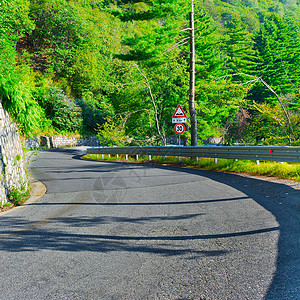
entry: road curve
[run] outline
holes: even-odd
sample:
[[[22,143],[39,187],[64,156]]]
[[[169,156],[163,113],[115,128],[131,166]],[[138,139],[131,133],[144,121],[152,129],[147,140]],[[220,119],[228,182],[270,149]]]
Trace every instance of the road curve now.
[[[42,151],[32,163],[32,174],[47,186],[47,193],[38,201],[21,209],[0,216],[0,264],[1,286],[0,299],[185,299],[300,299],[300,251],[299,238],[300,234],[299,209],[300,192],[299,185],[291,182],[265,181],[255,178],[209,171],[131,163],[85,161],[79,158],[83,151],[77,148]]]

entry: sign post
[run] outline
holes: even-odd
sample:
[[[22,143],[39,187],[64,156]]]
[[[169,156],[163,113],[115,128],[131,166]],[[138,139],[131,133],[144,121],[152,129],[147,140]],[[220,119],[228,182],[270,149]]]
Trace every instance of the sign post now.
[[[179,147],[181,143],[180,136],[185,131],[185,127],[183,123],[186,123],[187,119],[187,117],[185,113],[180,104],[179,103],[172,117],[172,123],[176,123],[175,127],[174,128],[176,134],[178,134],[179,138]]]
[[[185,128],[184,124],[180,123],[177,123],[174,128],[174,129],[176,133],[177,135],[178,133],[179,139],[179,147],[181,143],[180,143],[181,141],[180,136],[183,132],[184,134]]]

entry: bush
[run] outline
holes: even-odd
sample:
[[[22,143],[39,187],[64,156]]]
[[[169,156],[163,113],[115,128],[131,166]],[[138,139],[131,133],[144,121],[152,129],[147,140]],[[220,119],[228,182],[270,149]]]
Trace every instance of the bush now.
[[[81,109],[76,105],[74,100],[67,97],[63,90],[57,87],[50,87],[48,95],[43,99],[42,104],[45,110],[46,114],[52,121],[54,127],[61,131],[73,131],[71,132],[79,131],[82,127],[82,122]]]
[[[101,145],[106,146],[111,146],[109,147],[116,146],[126,146],[127,144],[124,127],[120,124],[115,123],[115,122],[111,117],[107,117],[105,123],[101,126],[99,126],[98,131],[97,138]]]

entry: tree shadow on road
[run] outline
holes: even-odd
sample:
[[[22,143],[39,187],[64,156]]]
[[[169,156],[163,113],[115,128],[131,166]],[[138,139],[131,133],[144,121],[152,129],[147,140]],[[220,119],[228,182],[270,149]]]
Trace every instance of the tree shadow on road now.
[[[193,239],[199,239],[195,236],[189,236],[183,237],[179,235],[155,237],[116,235],[106,235],[83,233],[75,233],[77,228],[91,227],[105,224],[118,223],[132,223],[137,224],[159,222],[163,221],[186,220],[201,216],[201,214],[187,214],[178,216],[150,217],[133,218],[117,217],[87,217],[81,218],[59,217],[37,222],[33,222],[27,221],[20,217],[13,217],[5,216],[1,221],[2,225],[11,229],[4,232],[0,232],[0,251],[17,252],[15,253],[45,250],[63,251],[72,252],[99,252],[103,253],[112,252],[133,252],[146,253],[164,256],[181,256],[188,259],[193,255],[193,258],[207,256],[219,256],[228,253],[228,251],[222,250],[209,250],[205,251],[184,247],[175,243]],[[67,232],[61,229],[61,224],[75,228],[75,229]],[[53,224],[51,228],[46,227]]]
[[[180,172],[210,179],[229,186],[241,192],[255,201],[274,216],[280,226],[255,231],[233,232],[223,235],[201,235],[177,237],[172,236],[156,237],[138,237],[89,235],[79,235],[60,232],[53,232],[36,228],[34,224],[26,224],[30,229],[23,232],[16,237],[13,232],[4,239],[0,240],[0,249],[6,251],[36,251],[40,249],[54,249],[64,251],[122,251],[145,252],[169,256],[174,255],[186,255],[194,251],[198,256],[209,255],[213,256],[226,254],[221,251],[197,251],[193,249],[176,249],[176,245],[169,244],[168,247],[147,243],[161,241],[161,242],[200,239],[225,238],[240,235],[253,235],[263,232],[280,231],[278,242],[278,252],[275,273],[265,299],[300,299],[300,211],[299,207],[300,191],[282,182],[263,180],[256,178],[210,171],[154,165],[143,165],[147,168],[156,168],[164,170],[175,170]],[[87,202],[78,205],[162,205],[199,204],[205,201],[188,201],[161,203],[152,203],[146,201],[137,203]],[[93,222],[119,221],[104,219],[91,220],[83,219],[77,220],[81,226],[87,226]],[[66,152],[74,158],[79,158],[78,151],[62,149],[58,151]],[[110,161],[102,164],[119,166],[124,163]],[[127,168],[144,167],[133,163],[126,163]],[[38,203],[34,205],[62,205],[62,203]],[[95,163],[95,167],[90,169],[94,172],[99,172],[99,164]],[[24,227],[24,220],[11,220],[11,224],[21,222]],[[72,219],[60,219],[61,222],[69,222],[72,227]],[[221,201],[232,201],[224,199],[222,200],[207,200],[212,202]],[[151,222],[146,219],[135,222]],[[191,215],[184,217],[191,218],[196,217]],[[159,220],[152,219],[151,223]],[[73,203],[65,203],[69,205]]]
[[[248,176],[244,176],[228,173],[181,168],[179,169],[183,172],[187,172],[191,174],[197,174],[232,187],[242,192],[254,200],[268,211],[274,216],[279,224],[280,233],[278,243],[278,250],[276,266],[276,271],[266,296],[266,299],[300,299],[300,190],[289,186],[287,181],[265,180]],[[178,169],[173,167],[166,167],[170,169]]]

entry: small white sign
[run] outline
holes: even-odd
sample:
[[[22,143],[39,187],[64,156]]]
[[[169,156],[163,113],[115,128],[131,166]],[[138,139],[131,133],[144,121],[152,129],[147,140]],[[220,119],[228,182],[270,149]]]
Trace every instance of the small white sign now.
[[[172,118],[172,123],[186,123],[187,122],[187,118],[181,118],[175,117],[177,118]]]

